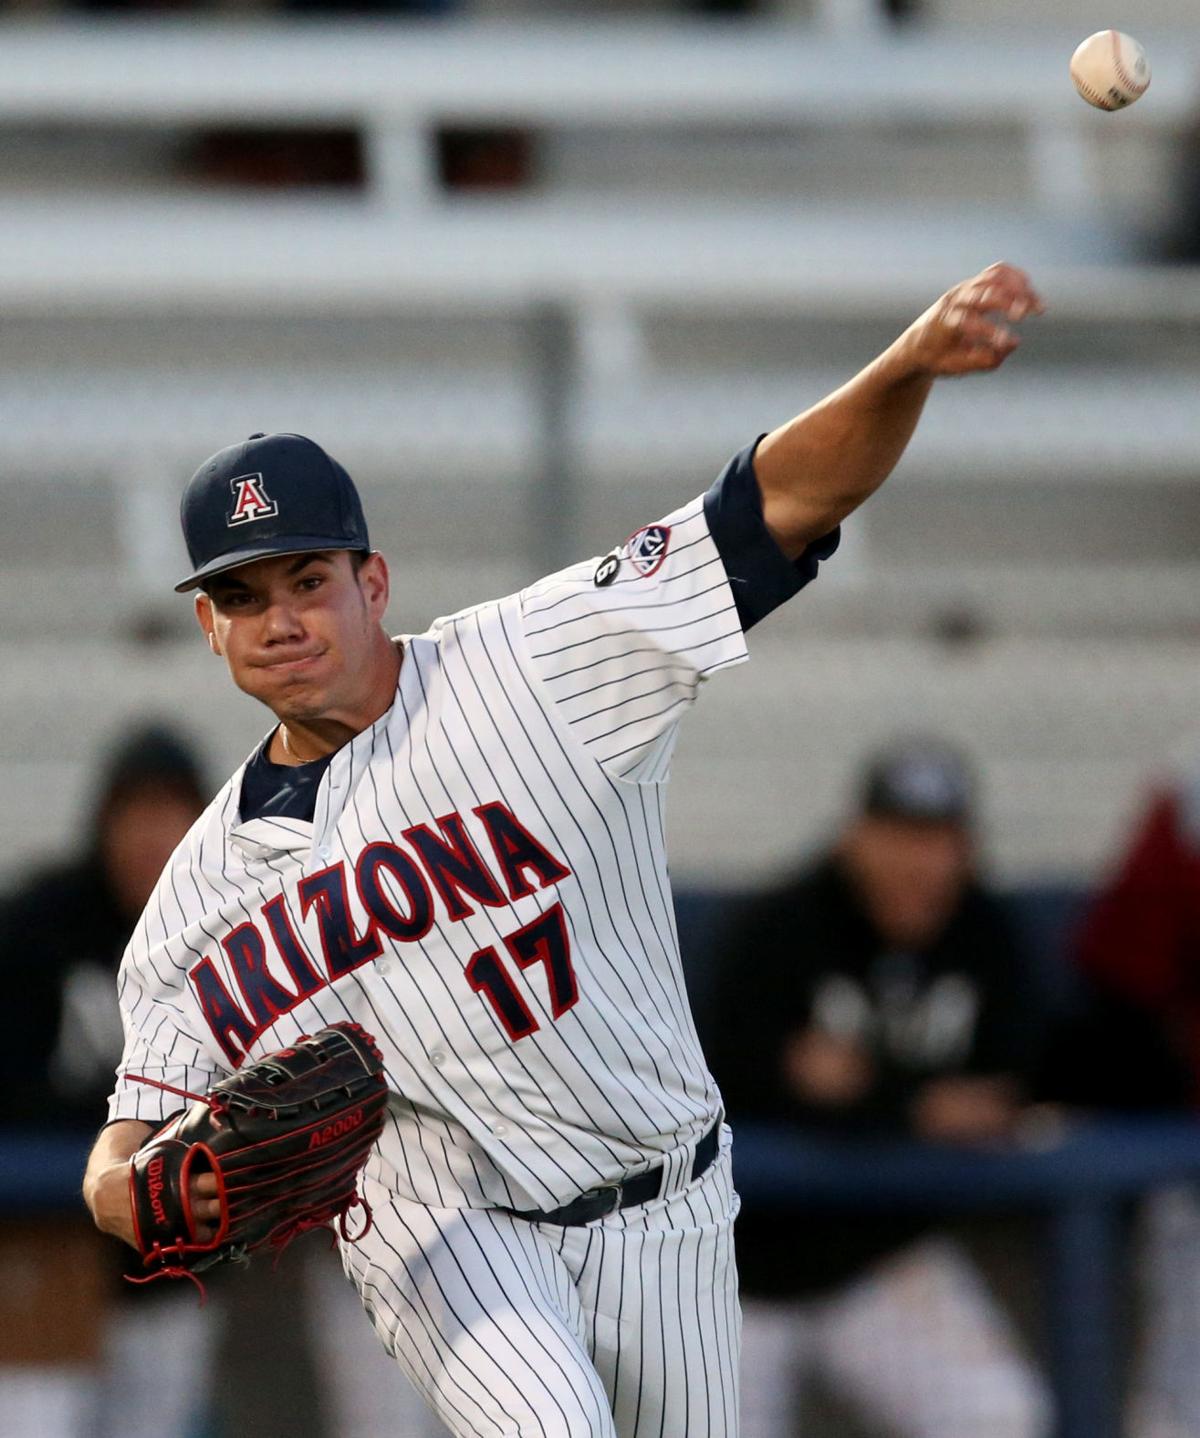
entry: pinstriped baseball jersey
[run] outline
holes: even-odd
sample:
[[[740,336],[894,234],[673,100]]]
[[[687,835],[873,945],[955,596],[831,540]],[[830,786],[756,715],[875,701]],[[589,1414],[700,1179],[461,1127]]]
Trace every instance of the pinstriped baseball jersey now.
[[[119,981],[126,1040],[110,1117],[160,1120],[177,1102],[135,1076],[202,1091],[222,1073],[334,1021],[357,1020],[383,1050],[391,1095],[388,1122],[360,1183],[376,1220],[361,1242],[343,1242],[343,1259],[382,1340],[457,1438],[737,1438],[738,1315],[731,1231],[737,1208],[720,1099],[700,1051],[683,984],[666,865],[662,799],[679,722],[708,676],[747,657],[743,631],[808,582],[838,542],[834,533],[791,562],[766,530],[751,446],[733,459],[706,496],[632,535],[619,549],[396,641],[402,657],[391,707],[337,751],[304,765],[273,764],[270,735],[222,790],[172,858],[128,947]],[[248,551],[286,554],[295,536],[330,532],[296,520],[329,508],[332,494],[358,513],[350,479],[302,437],[259,437],[263,467],[255,493],[279,523]],[[226,562],[224,463],[242,468],[242,445],[199,470],[185,531],[199,575]],[[239,517],[246,474],[232,480]],[[366,540],[359,521],[338,542]]]
[[[683,1167],[719,1113],[719,1096],[700,1052],[682,981],[666,865],[662,798],[679,720],[708,676],[745,658],[746,597],[731,593],[732,550],[751,555],[766,531],[737,520],[731,481],[758,495],[747,450],[706,496],[638,532],[618,550],[551,576],[514,595],[438,621],[425,634],[404,638],[395,703],[329,759],[310,819],[241,816],[243,765],[200,818],[169,864],[127,949],[119,985],[127,1039],[109,1117],[160,1120],[174,1100],[128,1077],[138,1074],[197,1091],[242,1062],[338,1019],[359,1021],[382,1046],[394,1099],[369,1175],[396,1193],[440,1207],[551,1208],[664,1161]],[[763,612],[805,582],[775,550],[773,562],[786,568]]]
[[[401,1193],[440,1206],[552,1207],[681,1150],[713,1124],[720,1102],[699,1050],[681,979],[665,863],[662,786],[678,720],[706,676],[745,657],[744,636],[700,499],[639,534],[621,553],[614,582],[596,584],[599,559],[575,566],[516,595],[439,621],[425,634],[405,639],[395,704],[331,760],[312,820],[238,818],[239,772],[221,792],[172,859],[128,948],[120,984],[128,1038],[110,1116],[158,1120],[171,1097],[125,1078],[130,1071],[196,1090],[239,1063],[339,1018],[360,1021],[382,1045],[395,1102],[371,1175]]]

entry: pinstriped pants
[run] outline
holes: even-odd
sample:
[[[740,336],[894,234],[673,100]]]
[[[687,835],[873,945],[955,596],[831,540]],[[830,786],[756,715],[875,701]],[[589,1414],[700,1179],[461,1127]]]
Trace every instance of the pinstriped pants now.
[[[363,1240],[342,1249],[346,1267],[383,1342],[447,1428],[460,1438],[737,1438],[740,1318],[731,1228],[736,1211],[727,1129],[720,1154],[706,1173],[678,1193],[577,1228],[531,1223],[495,1210],[432,1209],[367,1185],[375,1223]]]

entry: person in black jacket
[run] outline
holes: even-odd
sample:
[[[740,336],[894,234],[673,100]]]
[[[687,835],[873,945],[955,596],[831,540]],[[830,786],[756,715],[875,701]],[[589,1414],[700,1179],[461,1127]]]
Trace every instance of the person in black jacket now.
[[[76,851],[31,871],[0,901],[0,974],[20,1004],[0,1053],[0,1127],[93,1135],[124,1042],[114,982],[122,952],[162,868],[210,796],[200,763],[184,738],[162,725],[148,725],[129,732],[106,758],[93,789]],[[101,1362],[83,1369],[70,1355],[32,1371],[10,1364],[0,1365],[0,1431],[54,1438],[118,1434],[125,1438],[185,1430],[202,1397],[213,1329],[185,1294],[159,1294],[139,1305],[122,1300],[135,1292],[119,1280],[122,1273],[135,1271],[136,1260],[124,1246],[96,1234],[97,1261],[112,1271],[103,1296]]]
[[[122,1033],[113,982],[125,944],[165,863],[210,796],[198,760],[184,740],[163,725],[148,725],[129,734],[112,752],[100,774],[78,852],[31,873],[0,903],[0,969],[22,998],[21,1023],[13,1025],[0,1056],[0,1125],[68,1127],[91,1133],[111,1086],[112,1069],[122,1050]]]
[[[1025,971],[1001,906],[975,877],[971,775],[958,752],[932,740],[914,738],[880,753],[866,769],[860,808],[828,854],[746,906],[723,943],[707,1051],[731,1116],[794,1124],[809,1133],[969,1144],[1004,1140],[1021,1114],[1024,1081],[1035,1058]],[[805,1377],[816,1371],[871,1422],[905,1438],[1038,1438],[1049,1430],[1050,1407],[1043,1382],[1024,1356],[972,1263],[930,1215],[760,1211],[746,1204],[738,1223],[737,1250],[744,1310],[743,1438],[784,1438],[799,1431]]]

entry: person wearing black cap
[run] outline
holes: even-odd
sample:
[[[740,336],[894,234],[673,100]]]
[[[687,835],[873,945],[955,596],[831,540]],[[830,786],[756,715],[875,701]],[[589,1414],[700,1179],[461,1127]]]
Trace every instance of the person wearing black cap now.
[[[197,754],[183,737],[163,724],[148,724],[132,730],[108,753],[97,780],[84,829],[84,841],[79,853],[44,866],[21,881],[0,905],[0,970],[19,979],[16,986],[23,998],[21,1023],[14,1025],[0,1053],[0,1123],[16,1125],[66,1124],[93,1131],[96,1109],[110,1090],[112,1066],[121,1051],[122,1035],[113,982],[125,944],[168,858],[203,808],[209,793]]]
[[[174,1102],[165,1089],[203,1092],[249,1057],[262,1057],[333,1021],[356,1022],[376,1040],[391,1090],[387,1122],[358,1182],[374,1222],[340,1251],[379,1337],[447,1429],[466,1438],[489,1431],[545,1438],[736,1438],[738,1321],[734,1285],[731,1139],[684,995],[660,806],[678,725],[707,677],[746,658],[745,631],[808,584],[837,547],[839,522],[880,486],[906,446],[936,377],[996,369],[1018,344],[1011,324],[1042,309],[1026,275],[999,264],[947,291],[854,380],[734,456],[712,487],[603,554],[399,638],[384,629],[390,582],[347,475],[318,445],[297,435],[260,435],[216,453],[191,479],[181,509],[199,626],[237,685],[271,710],[275,723],[180,847],[123,960],[121,991],[128,1041],[83,1192],[99,1226],[134,1242],[127,1163]],[[191,1215],[201,1226],[220,1217],[214,1174],[193,1177]]]
[[[831,851],[746,906],[723,936],[707,1050],[731,1115],[797,1125],[809,1132],[844,1137],[897,1137],[962,1144],[1001,1141],[1012,1133],[1033,1061],[1026,972],[1004,913],[975,874],[973,780],[963,756],[941,741],[916,735],[881,750],[865,767],[857,809]],[[804,1383],[817,1374],[865,1417],[903,1438],[1037,1438],[1048,1430],[1050,1409],[1042,1382],[1024,1359],[963,1251],[924,1216],[760,1211],[746,1204],[738,1221],[737,1248],[744,1309],[743,1438],[787,1438],[802,1430]]]
[[[124,1042],[114,980],[124,947],[170,854],[203,809],[211,792],[198,755],[188,739],[163,723],[148,723],[130,730],[104,757],[88,806],[78,852],[44,865],[20,880],[0,904],[0,977],[18,1004],[0,1050],[0,1126],[92,1135]],[[138,1438],[185,1430],[205,1375],[205,1341],[191,1306],[168,1300],[137,1308],[120,1275],[132,1267],[129,1250],[97,1235],[103,1309],[96,1316],[105,1360],[94,1372],[64,1358],[35,1372],[0,1365],[0,1431],[72,1438],[82,1433]],[[52,1228],[27,1235],[26,1274],[39,1274],[47,1299],[86,1312],[88,1284],[55,1298],[55,1265],[41,1260],[63,1241]],[[153,1364],[153,1378],[126,1370],[119,1355],[135,1349]]]

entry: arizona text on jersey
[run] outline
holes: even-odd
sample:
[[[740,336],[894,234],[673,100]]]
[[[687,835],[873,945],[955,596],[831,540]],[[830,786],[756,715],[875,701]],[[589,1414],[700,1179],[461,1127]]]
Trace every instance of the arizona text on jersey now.
[[[682,1165],[719,1113],[719,1098],[701,1055],[683,987],[665,861],[663,789],[678,721],[705,676],[746,656],[742,627],[699,499],[600,560],[584,562],[512,596],[436,622],[426,634],[406,639],[395,705],[333,757],[311,823],[278,817],[239,822],[240,770],[212,803],[166,871],[127,952],[120,985],[128,1039],[110,1117],[161,1118],[159,1093],[124,1077],[134,1072],[197,1090],[241,1062],[340,1018],[359,1022],[377,1037],[387,1060],[392,1115],[370,1174],[391,1189],[432,1205],[550,1207],[675,1154]]]

